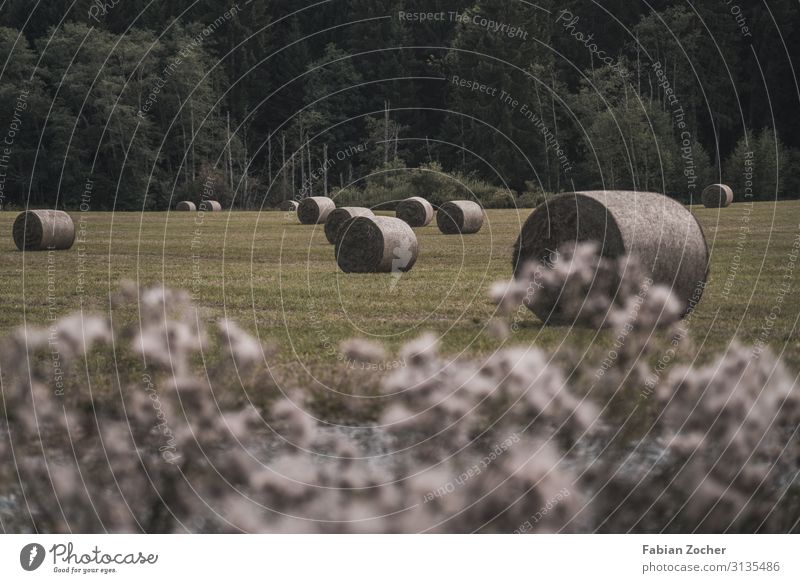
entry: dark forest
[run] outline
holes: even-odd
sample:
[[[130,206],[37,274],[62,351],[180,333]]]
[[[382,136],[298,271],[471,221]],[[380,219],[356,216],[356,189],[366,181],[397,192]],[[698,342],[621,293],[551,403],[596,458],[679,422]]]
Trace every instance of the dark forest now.
[[[800,127],[798,82],[791,64],[800,57],[800,13],[792,0],[736,4],[726,1],[488,2],[326,0],[312,3],[213,0],[162,2],[135,0],[52,1],[31,7],[29,0],[10,0],[0,10],[3,109],[0,131],[7,138],[0,156],[3,206],[106,210],[163,210],[210,189],[226,205],[244,209],[269,208],[288,198],[317,194],[358,198],[362,204],[379,204],[416,182],[417,191],[450,175],[489,208],[534,202],[550,193],[595,188],[624,188],[663,192],[684,202],[696,200],[706,183],[731,183],[738,200],[797,197],[800,192]]]

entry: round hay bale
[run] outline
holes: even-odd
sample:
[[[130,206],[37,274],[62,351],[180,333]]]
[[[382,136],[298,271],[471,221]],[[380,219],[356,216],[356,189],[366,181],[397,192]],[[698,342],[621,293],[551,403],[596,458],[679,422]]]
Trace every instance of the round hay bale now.
[[[481,228],[483,223],[484,217],[483,211],[480,205],[472,201],[449,201],[440,206],[437,212],[437,225],[440,231],[444,234],[473,234],[478,232]]]
[[[416,261],[418,253],[418,244],[416,236],[410,226],[405,222],[397,218],[380,216],[359,216],[349,220],[342,225],[335,248],[337,263],[342,270],[347,273],[404,272],[411,269]]]
[[[396,217],[402,220],[413,227],[422,227],[426,226],[433,220],[434,210],[430,202],[423,198],[419,197],[412,197],[399,202],[396,209]]]
[[[66,212],[55,210],[33,210],[20,213],[16,218],[12,228],[14,241],[18,249],[27,251],[52,249],[61,250],[69,249],[73,244],[75,237],[75,230],[73,220]]]
[[[297,215],[301,224],[322,224],[326,222],[328,216],[336,207],[334,201],[327,197],[308,197],[301,200],[297,209]]]
[[[290,200],[284,200],[280,205],[279,209],[282,211],[292,212],[296,212],[299,205],[298,201]]]
[[[199,205],[199,210],[206,212],[220,212],[222,209],[222,205],[217,201],[209,199],[202,201]]]
[[[515,278],[519,276],[524,264],[532,260],[550,266],[554,255],[563,244],[571,242],[594,241],[598,242],[600,255],[607,257],[636,256],[644,269],[649,271],[654,283],[669,286],[682,305],[684,315],[699,301],[707,279],[709,264],[709,252],[702,229],[692,213],[675,200],[658,193],[623,191],[586,191],[558,195],[538,206],[527,219],[516,242],[512,260]],[[549,305],[545,302],[532,302],[540,307],[533,310],[540,319],[547,322],[550,315],[559,313],[557,299]]]
[[[729,186],[722,184],[712,184],[704,189],[701,196],[704,206],[708,208],[721,208],[729,206],[733,201],[733,191]]]
[[[188,201],[180,201],[176,206],[176,211],[196,211],[196,206],[194,202]]]
[[[342,225],[350,219],[359,216],[367,216],[371,217],[375,215],[370,209],[363,207],[344,207],[331,210],[325,223],[325,235],[330,244],[335,244],[338,238],[339,231]]]

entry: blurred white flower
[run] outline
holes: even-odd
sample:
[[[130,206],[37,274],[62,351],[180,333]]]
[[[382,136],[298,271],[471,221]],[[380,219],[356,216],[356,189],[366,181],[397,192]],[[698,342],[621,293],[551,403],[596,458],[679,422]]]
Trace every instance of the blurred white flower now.
[[[228,319],[223,319],[218,322],[218,328],[228,353],[238,364],[243,366],[257,363],[263,361],[263,354],[261,345],[258,340],[245,331],[234,322]]]

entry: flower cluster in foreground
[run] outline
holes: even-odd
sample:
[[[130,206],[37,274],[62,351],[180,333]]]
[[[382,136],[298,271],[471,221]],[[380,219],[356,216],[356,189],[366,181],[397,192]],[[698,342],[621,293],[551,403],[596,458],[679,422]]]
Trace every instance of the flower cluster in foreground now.
[[[613,301],[608,300],[609,285],[585,286],[591,270],[609,275],[615,266],[583,247],[563,251],[571,266],[546,275],[547,294],[559,286],[593,309],[583,313],[587,321],[611,327],[612,349],[596,349],[577,359],[578,346],[553,354],[534,347],[508,347],[480,360],[441,355],[436,337],[425,334],[402,349],[405,364],[381,380],[383,405],[377,425],[367,428],[330,426],[310,416],[305,392],[278,384],[266,367],[272,353],[231,320],[205,328],[185,293],[157,288],[142,290],[126,286],[113,303],[138,307],[138,325],[126,327],[97,316],[70,316],[43,330],[18,330],[3,340],[0,354],[4,423],[0,449],[0,484],[24,529],[48,532],[408,532],[797,531],[800,509],[798,482],[800,400],[793,376],[768,352],[753,360],[752,351],[734,344],[713,363],[700,366],[677,365],[656,378],[651,373],[679,318],[677,303],[668,290],[655,285],[642,292],[640,269],[628,261],[629,279],[615,280]],[[356,339],[341,347],[351,361],[374,362],[384,358],[383,347]],[[510,313],[525,301],[525,290],[504,284],[494,287],[494,299]],[[243,406],[231,393],[271,395]],[[113,393],[100,401],[92,398],[98,390]],[[101,374],[106,386],[92,384]]]

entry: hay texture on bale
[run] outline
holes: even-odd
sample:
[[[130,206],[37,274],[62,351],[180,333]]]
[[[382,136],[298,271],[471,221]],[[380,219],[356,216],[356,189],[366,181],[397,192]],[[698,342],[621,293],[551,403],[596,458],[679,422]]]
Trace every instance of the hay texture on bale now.
[[[284,200],[280,205],[279,209],[282,211],[292,212],[296,212],[299,205],[298,201],[290,200]]]
[[[300,202],[297,209],[297,215],[301,224],[321,224],[325,223],[329,215],[336,207],[334,201],[327,197],[306,197]]]
[[[66,212],[55,210],[33,210],[20,213],[16,218],[12,228],[14,241],[19,250],[64,250],[72,247],[75,237],[75,230],[73,220]]]
[[[203,201],[199,204],[199,210],[206,212],[220,212],[222,209],[222,205],[217,201],[208,199]]]
[[[430,202],[423,198],[419,197],[412,197],[399,202],[396,209],[396,217],[402,220],[412,227],[422,227],[426,226],[432,221],[434,214],[434,209]]]
[[[410,226],[405,222],[397,218],[380,216],[362,216],[350,219],[342,225],[340,235],[335,247],[336,258],[339,266],[345,273],[405,272],[410,270],[416,261],[418,253],[418,244],[416,236]]]
[[[704,206],[708,208],[721,208],[729,206],[733,201],[733,191],[729,186],[722,184],[712,184],[704,189],[701,196]]]
[[[196,211],[196,206],[194,202],[188,201],[180,201],[176,206],[176,211]]]
[[[626,256],[636,257],[644,270],[650,273],[654,284],[662,284],[670,288],[681,304],[684,315],[699,301],[708,275],[709,253],[703,232],[695,217],[680,203],[664,195],[650,192],[616,191],[586,191],[558,195],[535,208],[523,226],[514,249],[513,260],[514,276],[518,277],[525,272],[524,265],[531,260],[551,267],[563,244],[591,241],[597,242],[599,255],[611,258]],[[551,323],[566,323],[564,310],[559,308],[557,293],[550,301],[531,302],[528,307],[543,321]]]
[[[325,223],[325,235],[330,244],[335,244],[338,238],[341,226],[348,220],[358,216],[366,216],[371,217],[375,215],[371,210],[365,207],[343,207],[332,210]]]
[[[437,212],[437,225],[440,231],[445,234],[473,234],[478,232],[481,228],[483,223],[484,217],[483,211],[480,205],[472,201],[449,201],[440,206]]]

